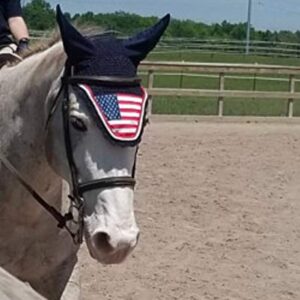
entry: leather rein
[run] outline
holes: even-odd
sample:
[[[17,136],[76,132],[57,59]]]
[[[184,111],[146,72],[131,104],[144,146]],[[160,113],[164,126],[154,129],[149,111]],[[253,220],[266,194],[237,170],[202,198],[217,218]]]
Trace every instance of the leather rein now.
[[[83,194],[94,189],[99,189],[121,187],[129,187],[134,188],[136,182],[134,177],[135,173],[136,156],[131,176],[110,177],[84,182],[79,182],[78,177],[78,171],[74,160],[70,130],[70,107],[69,86],[72,84],[87,84],[124,87],[131,86],[135,86],[139,84],[141,80],[137,77],[126,78],[111,76],[80,76],[72,75],[70,70],[65,72],[61,80],[61,86],[55,98],[46,122],[46,131],[48,128],[48,124],[57,108],[59,103],[60,96],[63,92],[62,105],[62,110],[65,148],[72,181],[72,188],[71,195],[67,196],[71,199],[71,208],[77,209],[77,218],[75,220],[72,210],[63,215],[40,196],[9,161],[0,153],[0,161],[15,177],[26,189],[39,204],[50,214],[57,220],[59,229],[65,228],[73,240],[75,244],[81,244],[83,241],[83,215],[84,203]],[[73,232],[67,223],[70,221],[75,222],[78,227],[76,232]]]

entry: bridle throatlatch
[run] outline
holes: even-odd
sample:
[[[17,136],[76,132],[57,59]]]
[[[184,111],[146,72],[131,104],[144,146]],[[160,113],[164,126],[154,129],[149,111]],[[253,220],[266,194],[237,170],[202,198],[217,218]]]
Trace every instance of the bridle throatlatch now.
[[[72,238],[75,244],[81,244],[83,241],[83,224],[84,202],[83,194],[94,189],[100,189],[120,187],[127,187],[134,188],[136,182],[134,177],[135,173],[136,156],[131,176],[112,177],[108,177],[85,182],[79,182],[78,177],[78,171],[74,160],[70,129],[70,107],[69,86],[74,85],[80,88],[86,93],[92,107],[96,116],[100,120],[99,125],[104,135],[112,142],[124,146],[134,146],[139,143],[142,135],[145,124],[145,114],[148,99],[146,91],[140,85],[140,79],[136,77],[127,78],[112,76],[80,76],[72,75],[71,68],[66,68],[61,83],[59,91],[54,100],[47,119],[46,126],[46,131],[52,117],[58,106],[60,98],[62,101],[62,110],[65,148],[72,182],[70,198],[71,204],[69,212],[63,215],[55,208],[49,205],[26,181],[22,176],[5,157],[0,156],[0,160],[4,165],[19,181],[28,191],[36,201],[54,217],[58,222],[58,227],[66,229]],[[135,104],[140,106],[139,109],[140,114],[134,127],[135,131],[129,126],[127,132],[123,130],[119,132],[109,125],[114,122],[109,122],[110,118],[105,110],[105,102],[113,98],[118,105],[119,101],[131,99]],[[90,85],[97,87],[98,85],[110,87],[138,87],[142,90],[141,97],[129,94],[127,95],[121,94],[105,94],[96,97]],[[73,222],[77,228],[75,232],[68,226],[68,222]],[[128,120],[125,119],[124,123],[129,124]],[[63,93],[63,97],[59,96]]]

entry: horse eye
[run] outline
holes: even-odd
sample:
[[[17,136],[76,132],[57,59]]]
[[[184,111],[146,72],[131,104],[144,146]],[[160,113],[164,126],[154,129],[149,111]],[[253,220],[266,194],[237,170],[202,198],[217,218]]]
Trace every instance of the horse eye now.
[[[70,121],[72,125],[76,130],[84,132],[87,131],[87,127],[86,124],[82,121],[84,120],[71,116],[70,119]]]

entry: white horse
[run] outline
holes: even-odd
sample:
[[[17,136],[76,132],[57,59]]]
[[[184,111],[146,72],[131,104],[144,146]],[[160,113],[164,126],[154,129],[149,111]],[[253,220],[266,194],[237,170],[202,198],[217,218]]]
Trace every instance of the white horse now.
[[[139,232],[134,216],[133,203],[133,173],[138,145],[142,131],[142,118],[136,121],[137,127],[135,131],[129,127],[129,133],[122,135],[126,122],[116,129],[108,127],[106,115],[96,109],[97,96],[93,97],[93,92],[106,95],[127,93],[131,95],[138,91],[137,101],[145,101],[146,94],[136,81],[136,70],[139,63],[153,49],[169,23],[169,14],[151,28],[129,39],[123,40],[96,36],[89,38],[84,37],[66,21],[58,6],[57,15],[63,43],[59,42],[50,48],[27,58],[16,66],[3,68],[0,72],[0,154],[6,158],[0,161],[0,266],[27,283],[48,299],[77,299],[78,294],[69,295],[68,283],[76,279],[78,243],[74,243],[67,230],[58,228],[51,214],[36,202],[31,194],[21,184],[16,176],[22,176],[50,205],[63,214],[69,211],[69,199],[63,195],[62,178],[68,182],[73,194],[72,208],[77,215],[78,224],[67,222],[72,231],[76,224],[75,239],[80,242],[82,228],[91,257],[104,264],[121,263],[137,244]],[[13,165],[20,175],[14,175],[8,164]],[[144,107],[140,108],[140,117],[144,116]]]
[[[0,299],[3,300],[45,300],[45,298],[39,295],[27,285],[17,279],[7,272],[0,268]]]

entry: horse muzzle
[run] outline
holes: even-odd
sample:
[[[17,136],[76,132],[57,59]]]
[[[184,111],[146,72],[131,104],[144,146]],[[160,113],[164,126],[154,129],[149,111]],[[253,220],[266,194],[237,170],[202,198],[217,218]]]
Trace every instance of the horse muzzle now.
[[[107,230],[99,230],[95,231],[92,235],[86,235],[86,242],[91,256],[98,261],[104,264],[117,264],[123,262],[127,256],[131,253],[136,246],[138,242],[139,236],[139,229],[135,226],[127,230],[118,230],[118,232],[110,232]]]

